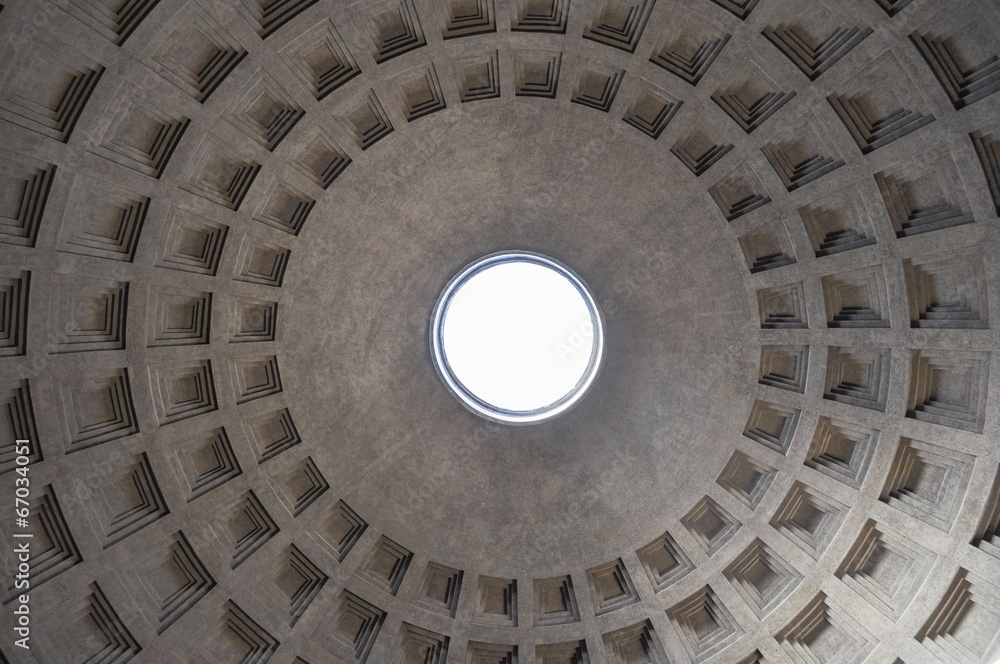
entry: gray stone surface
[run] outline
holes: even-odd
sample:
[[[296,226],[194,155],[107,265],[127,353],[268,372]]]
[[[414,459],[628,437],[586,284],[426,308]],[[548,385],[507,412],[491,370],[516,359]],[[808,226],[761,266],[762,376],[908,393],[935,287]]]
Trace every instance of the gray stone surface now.
[[[0,0],[0,216],[1,484],[12,501],[15,437],[32,439],[34,566],[31,653],[12,646],[14,592],[5,581],[0,661],[22,662],[526,663],[993,664],[1000,653],[1000,335],[1000,69],[1000,10],[992,0],[742,0],[277,0]],[[492,424],[465,410],[438,380],[428,356],[427,323],[437,294],[454,272],[479,255],[522,248],[554,256],[586,279],[605,315],[608,350],[602,374],[581,404],[561,418],[530,428]],[[0,562],[8,580],[15,565],[5,542]]]

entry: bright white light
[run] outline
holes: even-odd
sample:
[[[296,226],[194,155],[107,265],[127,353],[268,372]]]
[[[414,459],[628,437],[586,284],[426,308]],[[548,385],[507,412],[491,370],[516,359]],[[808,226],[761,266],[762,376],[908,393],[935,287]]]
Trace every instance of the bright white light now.
[[[581,398],[595,376],[603,353],[603,337],[595,303],[581,282],[567,269],[547,257],[524,253],[507,253],[485,257],[460,272],[443,292],[433,319],[432,349],[439,373],[460,399],[480,415],[512,423],[529,423],[548,419],[568,409]]]
[[[582,295],[565,277],[547,267],[526,263],[506,263],[491,267],[478,273],[462,285],[452,298],[443,326],[443,342],[447,360],[457,379],[480,398],[500,408],[518,411],[532,410],[554,403],[572,390],[585,372],[590,359],[593,331],[589,309]]]

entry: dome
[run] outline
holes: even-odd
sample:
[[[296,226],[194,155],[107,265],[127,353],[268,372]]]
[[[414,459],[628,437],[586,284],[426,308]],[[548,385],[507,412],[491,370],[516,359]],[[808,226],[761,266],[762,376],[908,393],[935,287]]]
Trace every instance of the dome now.
[[[1000,6],[988,0],[313,0],[0,0],[4,76],[0,82],[0,390],[0,478],[8,501],[29,500],[28,517],[6,512],[1,662],[248,664],[996,664],[1000,655],[1000,338],[994,325],[1000,308]],[[515,427],[465,404],[434,355],[435,305],[465,267],[503,251],[544,257],[580,283],[602,345],[585,346],[594,374],[559,416]],[[28,573],[16,547],[29,542]]]

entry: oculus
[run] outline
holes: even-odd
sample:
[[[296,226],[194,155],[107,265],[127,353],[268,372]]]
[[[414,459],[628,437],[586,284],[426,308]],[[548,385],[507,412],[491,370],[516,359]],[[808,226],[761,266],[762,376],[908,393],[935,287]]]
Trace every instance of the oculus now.
[[[446,284],[433,310],[430,331],[431,360],[442,380],[455,397],[475,414],[494,421],[516,425],[537,424],[565,413],[582,399],[599,373],[605,346],[603,323],[597,304],[582,279],[562,263],[544,255],[523,251],[505,251],[484,256],[463,268]]]

